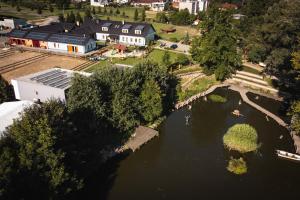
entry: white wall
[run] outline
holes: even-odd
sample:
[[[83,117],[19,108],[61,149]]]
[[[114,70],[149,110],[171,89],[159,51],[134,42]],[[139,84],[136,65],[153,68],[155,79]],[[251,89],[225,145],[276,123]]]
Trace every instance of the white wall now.
[[[81,45],[77,45],[61,43],[49,42],[48,43],[48,49],[50,50],[57,51],[55,50],[68,52],[68,45],[69,45],[73,46],[78,47],[78,53],[82,53],[83,54],[92,50],[95,49],[96,45],[95,41],[94,40],[90,40],[85,46]],[[89,48],[86,47],[90,46],[89,47]]]
[[[192,14],[196,15],[198,13],[199,9],[199,2],[197,1],[188,1],[186,2],[180,2],[179,5],[179,10],[189,9],[188,10],[191,15]]]
[[[145,38],[143,37],[136,37],[124,35],[120,35],[119,42],[119,43],[131,45],[140,46],[145,46],[146,44]]]
[[[39,84],[32,83],[19,80],[12,80],[13,85],[15,93],[17,99],[22,100],[28,100],[33,101],[38,99],[42,102],[44,102],[52,98],[58,98],[64,101],[66,100],[65,95],[65,91],[62,89],[47,86]]]
[[[96,39],[102,41],[106,41],[106,40],[109,35],[110,34],[100,33],[96,33]]]
[[[163,2],[154,2],[156,3],[152,3],[151,10],[159,12],[162,11],[164,11],[165,7],[165,3]]]
[[[91,4],[92,6],[96,6],[105,7],[103,6],[108,5],[108,2],[106,0],[91,0]]]
[[[12,19],[5,19],[3,20],[4,21],[0,20],[0,26],[8,27],[12,29],[15,28],[14,20]]]
[[[199,0],[199,11],[206,11],[208,6],[208,0]]]

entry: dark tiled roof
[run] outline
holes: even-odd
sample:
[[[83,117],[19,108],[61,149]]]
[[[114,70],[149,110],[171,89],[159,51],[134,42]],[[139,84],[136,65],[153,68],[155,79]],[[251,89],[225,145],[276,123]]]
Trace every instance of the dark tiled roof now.
[[[102,20],[88,20],[84,22],[83,26],[92,26],[94,31],[98,33],[106,33],[114,35],[123,35],[136,36],[140,36],[144,37],[148,35],[149,30],[153,29],[154,32],[155,30],[152,25],[147,23],[127,22],[118,21]],[[102,31],[102,27],[106,27],[106,26],[109,22],[110,24],[109,28],[108,26],[108,31]],[[123,33],[122,30],[123,27],[126,28],[130,27],[128,31],[128,33]],[[135,34],[135,30],[142,30],[141,34]]]
[[[67,34],[63,33],[60,33],[56,34],[52,34],[48,39],[48,41],[52,42],[63,43],[69,44],[84,45],[91,39],[92,39],[91,37],[87,36],[86,37],[82,36]]]
[[[73,23],[52,23],[52,24],[44,26],[37,27],[32,29],[34,31],[44,32],[49,33],[54,33],[65,32],[66,29],[69,33],[71,31],[75,28],[75,24]]]
[[[46,41],[47,39],[50,35],[50,33],[45,33],[36,31],[32,31],[30,32],[23,38],[35,40]]]
[[[29,31],[25,30],[14,29],[9,33],[8,34],[9,37],[20,38],[24,38],[25,36],[28,32]]]

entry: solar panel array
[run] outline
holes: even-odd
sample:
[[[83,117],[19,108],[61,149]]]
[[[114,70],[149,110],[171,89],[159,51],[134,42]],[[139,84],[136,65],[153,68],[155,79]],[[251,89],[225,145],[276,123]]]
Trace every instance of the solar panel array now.
[[[19,38],[24,37],[24,35],[28,32],[20,30],[15,30],[9,34],[11,35],[9,36],[14,37],[18,37]]]
[[[134,29],[137,30],[143,30],[145,26],[143,25],[139,25]]]
[[[67,35],[53,34],[53,35],[49,37],[48,41],[60,43],[75,44],[84,45],[85,41],[88,38],[82,37]]]
[[[49,34],[47,33],[35,32],[31,32],[25,37],[27,38],[39,40],[45,40]]]
[[[70,86],[70,82],[72,77],[69,75],[71,74],[66,71],[65,71],[57,69],[55,70],[41,74],[37,76],[30,78],[31,81],[36,81],[37,83],[41,83],[41,84],[57,88],[63,89],[69,86]]]

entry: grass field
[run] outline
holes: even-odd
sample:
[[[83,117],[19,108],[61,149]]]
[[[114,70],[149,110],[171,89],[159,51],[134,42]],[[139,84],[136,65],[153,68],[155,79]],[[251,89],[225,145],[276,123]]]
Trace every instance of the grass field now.
[[[16,7],[12,7],[11,5],[0,2],[0,15],[7,16],[15,17],[19,18],[23,18],[27,20],[33,20],[42,19],[51,16],[58,16],[61,12],[62,14],[62,10],[58,10],[53,4],[54,10],[52,13],[47,9],[49,8],[45,8],[42,10],[42,14],[37,14],[37,10],[32,10],[28,8],[22,7],[20,12],[17,12]],[[77,12],[74,7],[75,6],[71,4],[69,9],[67,9],[65,10],[65,14],[68,12],[74,11],[75,14]],[[84,9],[83,8],[80,12],[83,16],[84,10]]]
[[[213,85],[220,83],[216,80],[214,75],[211,76],[206,76],[202,78],[195,80],[186,90],[182,90],[178,88],[177,93],[178,93],[179,101],[183,101],[194,95],[204,91],[206,90]]]
[[[152,24],[155,29],[156,29],[157,33],[162,39],[169,40],[175,38],[180,41],[186,34],[188,32],[191,37],[198,35],[198,30],[189,26],[183,26],[167,25],[167,24],[152,22],[155,17],[155,13],[147,11],[146,14],[147,22]],[[16,12],[16,7],[11,7],[11,5],[0,2],[0,15],[7,16],[22,18],[29,20],[37,20],[45,18],[51,16],[57,16],[63,11],[58,9],[53,5],[55,11],[51,13],[46,7],[42,12],[42,14],[37,14],[37,10],[32,10],[28,8],[22,7],[20,12]],[[134,13],[136,8],[139,14],[139,18],[141,17],[142,9],[144,8],[126,7],[122,7],[118,8],[121,14],[116,14],[117,8],[110,7],[106,7],[106,13],[104,13],[104,8],[101,8],[101,13],[99,12],[99,8],[95,7],[96,17],[100,19],[107,19],[121,21],[123,20],[128,21],[134,21]],[[163,33],[161,30],[162,28],[171,27],[171,26],[175,28],[177,32],[171,33]],[[71,4],[69,9],[64,10],[65,15],[72,11],[76,14],[77,10],[75,9],[73,4]],[[84,16],[84,12],[85,8],[83,8],[79,11],[83,18]],[[123,17],[123,11],[126,14]],[[113,10],[111,15],[110,10]],[[87,7],[91,7],[88,4]]]
[[[86,71],[91,72],[92,72],[104,66],[109,66],[112,64],[120,64],[133,65],[133,66],[144,61],[149,60],[150,60],[157,63],[162,64],[162,58],[164,54],[164,52],[166,51],[162,50],[155,49],[149,53],[146,58],[125,58],[127,59],[116,58],[108,59],[104,61],[100,61],[99,64],[92,66],[92,67],[87,69]],[[169,52],[170,56],[170,59],[171,63],[175,63],[175,61],[178,55],[177,53]]]

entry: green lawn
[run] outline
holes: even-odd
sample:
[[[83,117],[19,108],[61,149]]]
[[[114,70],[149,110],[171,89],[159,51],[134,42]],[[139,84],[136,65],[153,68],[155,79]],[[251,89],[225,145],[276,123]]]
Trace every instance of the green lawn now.
[[[48,9],[49,8],[45,8],[42,10],[42,14],[37,14],[37,10],[33,10],[21,6],[21,11],[19,12],[16,11],[16,7],[11,7],[11,5],[10,4],[6,4],[2,2],[0,2],[0,15],[7,16],[15,17],[19,18],[23,18],[27,20],[33,20],[42,19],[49,16],[58,16],[61,12],[62,14],[62,10],[58,10],[53,4],[54,12],[51,13]],[[65,14],[72,11],[75,13],[78,11],[75,9],[73,4],[70,4],[70,8],[69,9],[65,9]],[[83,17],[84,11],[84,7],[80,12]]]
[[[200,73],[202,70],[202,68],[198,66],[187,66],[189,67],[184,67],[180,69],[173,71],[173,74],[176,75],[188,73],[193,72],[199,71]]]
[[[116,58],[108,59],[104,61],[100,61],[99,64],[95,65],[92,67],[87,69],[86,71],[91,72],[92,72],[104,66],[109,66],[112,64],[122,64],[133,65],[133,66],[144,61],[149,60],[162,64],[162,58],[164,54],[165,51],[163,50],[154,49],[145,58],[128,58],[124,59]],[[170,59],[171,63],[175,63],[178,53],[170,52],[169,51],[170,57]]]
[[[242,71],[243,71],[255,74],[260,75],[261,75],[261,72],[255,69],[245,66],[243,66]]]

